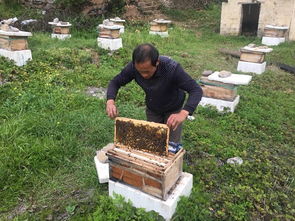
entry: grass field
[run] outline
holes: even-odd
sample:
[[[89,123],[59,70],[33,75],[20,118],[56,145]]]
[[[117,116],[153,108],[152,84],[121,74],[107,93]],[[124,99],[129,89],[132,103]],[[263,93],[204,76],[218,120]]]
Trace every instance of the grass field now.
[[[124,48],[111,54],[97,47],[95,27],[91,32],[73,30],[71,39],[63,41],[49,38],[50,33],[34,33],[29,42],[33,55],[33,60],[23,67],[15,67],[12,62],[0,57],[0,75],[8,82],[0,87],[0,220],[12,219],[23,220],[163,220],[158,214],[134,208],[119,197],[113,201],[108,197],[107,185],[98,183],[93,160],[95,152],[113,140],[113,122],[105,115],[105,101],[84,94],[88,86],[107,87],[108,82],[129,62],[133,48],[140,43],[149,42],[154,44],[162,55],[167,55],[178,61],[191,76],[197,80],[205,69],[236,71],[237,59],[218,53],[219,48],[237,49],[250,43],[260,44],[261,39],[252,37],[231,37],[221,36],[215,32],[218,28],[219,8],[214,7],[206,11],[195,12],[165,11],[177,22],[169,30],[169,38],[148,35],[148,25],[139,23],[129,23],[122,37]],[[294,75],[283,71],[274,66],[269,66],[263,75],[254,75],[250,85],[239,87],[238,92],[242,99],[235,113],[220,114],[212,108],[199,107],[195,114],[196,120],[185,122],[183,138],[184,147],[187,151],[184,163],[184,171],[194,174],[194,186],[190,197],[181,199],[173,220],[295,220],[295,149],[295,92]],[[144,105],[144,94],[134,82],[120,90],[117,103],[121,116],[145,120]],[[274,48],[273,52],[266,57],[268,62],[280,62],[295,66],[295,42],[288,42]],[[226,165],[227,158],[240,156],[245,162],[239,166]]]

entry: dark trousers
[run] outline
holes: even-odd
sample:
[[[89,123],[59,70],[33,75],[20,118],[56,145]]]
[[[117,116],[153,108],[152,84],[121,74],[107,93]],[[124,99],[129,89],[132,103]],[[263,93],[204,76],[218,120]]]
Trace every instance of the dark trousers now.
[[[165,114],[159,114],[152,111],[148,108],[146,108],[146,111],[147,121],[149,121],[157,123],[161,123],[166,124],[168,119],[171,114],[178,113],[181,109],[176,111],[164,113]],[[169,141],[176,142],[174,143],[179,143],[181,142],[182,124],[180,124],[174,132],[171,128],[170,130],[170,134]]]

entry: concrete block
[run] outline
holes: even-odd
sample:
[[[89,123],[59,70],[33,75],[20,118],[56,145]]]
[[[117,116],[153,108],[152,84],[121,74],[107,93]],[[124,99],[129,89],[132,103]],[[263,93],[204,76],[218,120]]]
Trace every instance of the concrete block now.
[[[3,49],[0,49],[0,56],[3,56],[9,58],[10,60],[14,60],[15,64],[18,66],[22,66],[26,64],[28,60],[32,60],[32,55],[31,50],[25,50],[15,51],[11,51]]]
[[[51,38],[57,38],[61,40],[65,40],[66,39],[71,38],[71,34],[56,34],[52,33],[51,36]]]
[[[98,36],[97,40],[98,46],[104,49],[113,51],[116,50],[117,50],[123,47],[122,44],[122,38],[113,39],[103,38],[99,38]]]
[[[158,198],[152,196],[130,186],[117,182],[110,180],[109,183],[109,196],[114,197],[114,194],[122,195],[125,199],[126,202],[130,200],[134,207],[139,208],[143,208],[147,211],[151,211],[153,210],[160,214],[166,220],[170,220],[175,212],[177,206],[177,202],[178,202],[181,196],[189,196],[191,192],[193,184],[193,175],[188,173],[183,172],[174,189],[170,193],[169,198],[165,201]]]
[[[229,101],[218,99],[210,98],[206,97],[202,97],[201,102],[200,100],[200,105],[202,106],[206,106],[208,105],[216,107],[216,109],[220,112],[226,111],[230,112],[234,112],[235,109],[239,102],[240,98],[240,96],[238,96],[233,100],[235,101]]]
[[[285,42],[285,38],[275,37],[263,37],[262,40],[262,44],[269,46],[275,46],[280,44],[281,43]]]
[[[162,37],[168,37],[169,36],[168,32],[161,32],[149,31],[149,34],[154,35],[160,35]]]
[[[107,183],[109,180],[109,163],[102,163],[98,160],[96,156],[95,155],[94,160],[98,176],[99,182],[100,183]]]
[[[249,62],[239,61],[237,69],[237,71],[239,71],[247,73],[251,73],[262,74],[264,71],[265,73],[266,66],[266,62],[260,63],[255,63]]]

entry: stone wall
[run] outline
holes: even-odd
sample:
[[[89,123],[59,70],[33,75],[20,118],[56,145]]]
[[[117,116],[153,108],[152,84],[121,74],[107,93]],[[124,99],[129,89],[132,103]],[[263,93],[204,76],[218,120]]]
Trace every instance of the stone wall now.
[[[132,12],[128,14],[130,14],[134,15],[134,17],[142,15],[151,15],[155,12],[157,13],[158,9],[163,2],[167,7],[171,4],[171,0],[159,0],[161,1],[155,0],[125,0],[126,4],[126,10]],[[107,8],[108,4],[111,0],[88,0],[89,4],[85,7],[81,9],[82,13],[86,15],[100,15],[105,13]],[[39,8],[43,10],[46,10],[54,8],[55,6],[54,4],[55,0],[20,0],[22,4],[26,6],[35,8]]]
[[[105,10],[109,0],[89,0],[89,4],[85,8],[81,8],[83,14],[94,15],[99,15],[105,13]],[[48,10],[54,8],[55,6],[54,4],[55,0],[21,0],[21,3],[28,7],[37,8],[44,10]]]
[[[53,6],[54,0],[20,0],[22,1],[20,2],[26,6],[32,7],[34,8],[38,8],[46,10],[52,8]]]
[[[294,31],[295,21],[295,0],[265,0],[261,1],[251,0],[228,0],[228,2],[223,2],[222,5],[221,21],[220,28],[220,34],[227,35],[239,35],[241,31],[242,15],[242,4],[253,3],[261,3],[261,7],[260,12],[258,28],[258,36],[262,36],[265,25],[269,25],[288,26],[289,28],[289,36],[288,36],[290,40],[295,40],[295,29]]]

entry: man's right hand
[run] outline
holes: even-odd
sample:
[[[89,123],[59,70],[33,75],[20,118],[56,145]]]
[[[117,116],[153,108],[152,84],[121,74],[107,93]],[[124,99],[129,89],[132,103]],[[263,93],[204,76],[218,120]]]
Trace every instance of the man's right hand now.
[[[118,116],[118,112],[116,107],[115,102],[113,99],[111,99],[107,101],[106,106],[106,111],[108,116],[112,119],[113,119]]]

